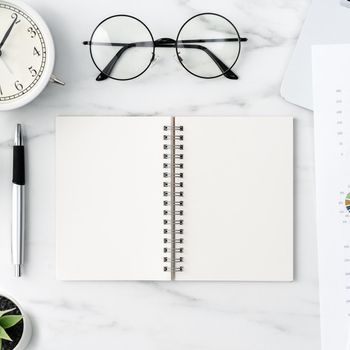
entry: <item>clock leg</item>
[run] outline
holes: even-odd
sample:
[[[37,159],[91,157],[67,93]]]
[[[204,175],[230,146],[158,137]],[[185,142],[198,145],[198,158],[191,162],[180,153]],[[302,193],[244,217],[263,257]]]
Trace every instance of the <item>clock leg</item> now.
[[[54,74],[52,74],[50,80],[52,83],[56,83],[56,84],[64,86],[65,84],[62,80],[58,79]]]

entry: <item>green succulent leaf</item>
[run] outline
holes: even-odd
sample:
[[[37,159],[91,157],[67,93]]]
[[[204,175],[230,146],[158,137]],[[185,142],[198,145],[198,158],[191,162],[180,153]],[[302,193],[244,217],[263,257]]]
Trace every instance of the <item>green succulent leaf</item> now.
[[[0,339],[11,341],[12,341],[12,340],[5,330],[4,328],[0,327]]]
[[[20,315],[6,315],[1,317],[0,318],[0,327],[4,328],[2,329],[7,329],[14,326],[15,325],[22,320],[23,317]]]
[[[1,317],[6,314],[10,312],[15,310],[15,308],[12,308],[12,309],[1,311],[0,312],[0,317]]]

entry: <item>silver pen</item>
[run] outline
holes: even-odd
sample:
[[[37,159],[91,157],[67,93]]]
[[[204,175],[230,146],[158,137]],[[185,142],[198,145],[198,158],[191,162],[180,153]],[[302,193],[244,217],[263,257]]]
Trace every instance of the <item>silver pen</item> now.
[[[25,161],[23,137],[21,124],[17,124],[15,134],[13,150],[13,174],[12,181],[13,185],[12,196],[12,262],[15,268],[15,276],[20,278],[22,271],[21,271],[24,260],[24,255],[25,207]]]

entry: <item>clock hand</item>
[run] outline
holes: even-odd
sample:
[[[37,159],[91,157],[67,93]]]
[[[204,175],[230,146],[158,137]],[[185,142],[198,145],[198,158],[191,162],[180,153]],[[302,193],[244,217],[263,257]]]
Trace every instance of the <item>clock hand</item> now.
[[[12,23],[6,32],[1,42],[0,43],[0,57],[2,53],[1,50],[8,37],[12,30],[17,20],[17,15],[15,15],[15,17]]]

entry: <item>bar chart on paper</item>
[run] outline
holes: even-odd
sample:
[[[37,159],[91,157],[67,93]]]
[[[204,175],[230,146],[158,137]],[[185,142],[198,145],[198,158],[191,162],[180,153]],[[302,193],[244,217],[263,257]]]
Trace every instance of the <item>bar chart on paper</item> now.
[[[347,212],[350,212],[350,193],[346,193],[348,194],[346,195],[344,203],[346,208]]]
[[[350,321],[350,78],[350,45],[323,45],[313,47],[313,78],[314,100],[315,148],[315,166],[317,213],[317,223],[319,266],[322,350],[346,349],[348,342],[348,333]]]
[[[348,185],[344,187],[348,188],[347,189],[344,193],[344,191],[340,191],[339,194],[338,209],[339,207],[339,219],[341,220],[342,224],[347,225],[350,223],[350,186]]]

